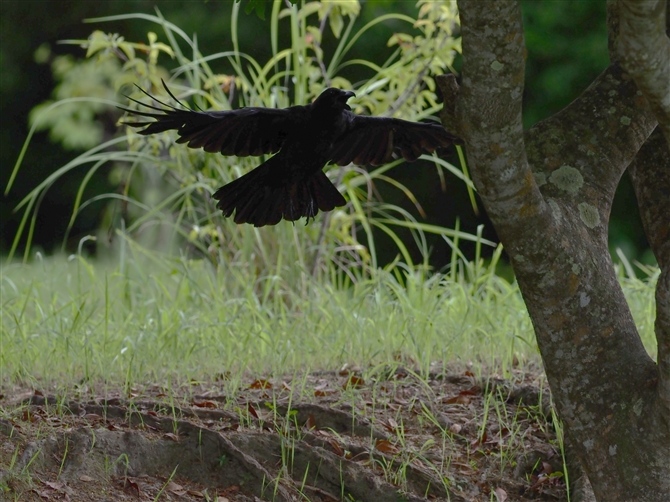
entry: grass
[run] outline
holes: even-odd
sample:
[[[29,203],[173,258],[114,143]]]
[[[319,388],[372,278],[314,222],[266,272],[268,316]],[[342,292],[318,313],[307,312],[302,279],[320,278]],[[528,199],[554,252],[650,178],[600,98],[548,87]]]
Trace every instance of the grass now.
[[[522,468],[526,480],[515,478],[518,463],[544,445],[563,455],[560,422],[542,408],[541,390],[538,405],[515,406],[500,389],[475,393],[472,383],[457,387],[428,374],[432,371],[465,367],[476,377],[500,376],[542,388],[544,380],[537,373],[539,360],[532,328],[517,286],[495,274],[496,257],[491,263],[464,261],[455,250],[452,268],[444,274],[427,274],[423,268],[394,264],[352,281],[344,270],[330,263],[327,273],[313,274],[295,262],[280,264],[271,273],[234,260],[216,268],[209,259],[194,260],[157,254],[121,235],[124,251],[114,260],[90,260],[80,254],[45,258],[38,253],[29,263],[2,263],[0,283],[2,313],[0,357],[0,389],[39,389],[58,396],[58,402],[42,407],[0,407],[0,417],[27,428],[31,421],[20,417],[33,411],[40,416],[28,436],[37,440],[60,432],[52,424],[68,423],[72,428],[95,427],[65,409],[73,397],[129,396],[128,409],[140,414],[132,399],[153,399],[157,414],[173,419],[174,436],[183,410],[192,407],[200,391],[223,397],[218,407],[236,412],[241,430],[253,440],[255,430],[273,429],[278,437],[280,465],[273,478],[265,481],[269,499],[276,487],[290,485],[296,456],[311,426],[298,423],[293,411],[281,416],[270,403],[316,402],[336,410],[351,410],[352,421],[361,418],[390,433],[388,440],[358,439],[321,430],[316,437],[325,437],[369,475],[378,475],[401,490],[413,491],[420,472],[427,472],[443,484],[440,489],[466,493],[476,480],[494,496],[494,489],[514,490],[521,484],[533,493],[564,493],[568,475],[562,455],[553,466],[539,460]],[[645,269],[647,280],[638,279],[627,261],[619,268],[622,284],[647,349],[653,354],[653,293],[657,269]],[[0,491],[19,495],[40,484],[25,469],[0,483]],[[390,364],[402,366],[407,375],[398,380],[383,376]],[[69,454],[67,441],[52,474],[57,481]],[[346,367],[355,373],[331,373],[323,378],[309,372]],[[152,494],[165,489],[165,478],[155,479]],[[294,483],[302,494],[308,472]],[[6,460],[9,467],[16,462],[16,453]],[[348,453],[353,446],[361,451],[354,455]]]
[[[419,270],[391,266],[370,272],[370,277],[346,286],[342,271],[315,277],[295,263],[281,265],[269,274],[242,263],[231,262],[216,268],[208,261],[156,255],[127,240],[125,259],[100,263],[78,255],[44,258],[39,255],[31,264],[3,263],[1,283],[2,307],[2,380],[66,387],[82,381],[128,386],[147,381],[168,381],[175,385],[191,380],[206,381],[221,373],[261,375],[289,373],[338,368],[345,364],[371,368],[398,360],[411,361],[419,373],[427,375],[432,364],[476,363],[476,367],[506,375],[518,361],[539,360],[532,327],[516,285],[496,276],[493,265],[458,262],[452,273],[428,276]],[[622,275],[622,283],[647,349],[653,354],[653,274],[650,281]]]

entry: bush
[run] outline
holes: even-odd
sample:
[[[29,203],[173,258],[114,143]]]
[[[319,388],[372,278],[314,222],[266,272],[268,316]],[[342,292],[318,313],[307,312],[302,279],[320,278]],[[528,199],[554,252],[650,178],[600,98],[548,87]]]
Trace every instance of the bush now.
[[[269,22],[273,57],[263,65],[241,50],[237,40],[239,4],[232,4],[231,49],[204,57],[198,50],[197,42],[160,15],[131,14],[90,20],[97,22],[139,18],[162,27],[168,44],[160,43],[156,34],[149,31],[146,43],[130,43],[119,35],[95,31],[86,41],[72,41],[87,49],[87,60],[69,63],[69,70],[56,75],[62,80],[56,94],[62,99],[35,116],[34,129],[40,120],[66,141],[71,141],[68,131],[78,131],[100,106],[109,107],[109,101],[95,98],[86,99],[91,113],[78,115],[77,128],[63,127],[78,109],[64,92],[81,89],[94,59],[99,68],[105,68],[106,78],[95,77],[95,95],[105,95],[103,90],[126,93],[131,98],[150,103],[142,88],[164,102],[169,101],[160,80],[164,79],[180,101],[191,100],[199,109],[228,109],[241,106],[283,107],[310,102],[327,86],[356,89],[355,112],[397,116],[411,120],[422,120],[440,110],[432,76],[449,70],[461,41],[452,35],[458,19],[452,3],[421,1],[417,20],[401,14],[385,14],[353,32],[360,6],[356,3],[314,2],[282,9],[282,2],[274,2]],[[389,235],[397,248],[398,261],[408,267],[427,266],[426,232],[476,241],[477,236],[421,223],[403,208],[385,203],[375,196],[375,183],[388,183],[402,191],[421,212],[419,201],[411,191],[388,175],[402,160],[368,171],[355,166],[329,168],[326,173],[350,199],[346,207],[322,215],[316,225],[282,225],[259,229],[236,225],[215,210],[209,195],[219,184],[228,182],[259,164],[259,159],[226,158],[174,145],[170,132],[145,138],[127,127],[125,137],[113,138],[86,152],[48,177],[19,204],[25,214],[10,254],[14,252],[29,219],[27,257],[40,198],[54,180],[75,167],[90,166],[75,202],[69,227],[90,202],[80,200],[86,184],[102,164],[113,164],[112,177],[119,191],[96,197],[110,199],[103,226],[121,231],[151,247],[171,251],[186,246],[190,252],[227,267],[233,264],[264,273],[286,264],[297,278],[301,272],[336,274],[339,282],[359,279],[378,266],[374,231]],[[361,59],[345,60],[347,53],[366,31],[387,20],[403,21],[417,30],[418,34],[395,33],[387,43],[397,50],[382,66]],[[473,187],[464,168],[460,169],[435,156],[422,156],[433,163],[442,177],[445,168]],[[409,228],[423,259],[421,264],[414,263],[407,245],[396,235],[397,228]],[[372,77],[355,85],[344,76],[353,65],[372,69]],[[328,25],[338,41],[332,54],[327,55],[320,45]],[[167,55],[179,64],[170,75],[158,62]],[[232,74],[217,73],[211,68],[214,63],[226,62],[233,70]],[[279,32],[285,29],[290,33],[290,47],[279,48]],[[114,149],[126,141],[127,151]],[[71,76],[78,75],[78,85],[73,85]]]

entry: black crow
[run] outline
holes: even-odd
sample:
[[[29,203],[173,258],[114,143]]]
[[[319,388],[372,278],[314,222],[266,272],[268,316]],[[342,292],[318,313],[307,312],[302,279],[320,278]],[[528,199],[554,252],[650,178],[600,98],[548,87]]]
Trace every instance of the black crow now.
[[[360,166],[384,164],[400,156],[409,161],[415,161],[421,154],[430,153],[453,144],[463,144],[461,140],[436,123],[417,123],[391,118],[355,115],[346,101],[355,96],[353,92],[330,88],[324,90],[312,104],[281,109],[250,107],[229,111],[194,111],[183,105],[175,98],[164,83],[165,89],[183,108],[179,108],[159,102],[165,109],[136,102],[159,113],[123,109],[131,114],[152,118],[156,121],[125,123],[134,127],[148,127],[138,132],[144,136],[174,129],[178,134],[177,143],[186,143],[188,147],[240,157],[276,154],[250,172],[218,189],[213,195],[226,218],[234,214],[235,223],[250,223],[257,227],[276,224],[283,218],[292,222],[302,217],[312,218],[320,211],[329,211],[347,203],[322,170],[327,163],[343,166],[352,163]]]

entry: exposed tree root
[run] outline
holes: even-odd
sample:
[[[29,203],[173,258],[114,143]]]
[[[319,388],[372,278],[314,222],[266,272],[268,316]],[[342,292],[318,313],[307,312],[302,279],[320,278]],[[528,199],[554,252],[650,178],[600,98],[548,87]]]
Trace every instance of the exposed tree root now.
[[[230,430],[225,433],[196,425],[189,421],[162,416],[153,411],[149,413],[136,409],[151,407],[166,410],[154,402],[145,401],[132,407],[74,402],[64,404],[52,397],[34,396],[26,403],[35,406],[59,406],[91,421],[91,427],[81,428],[32,442],[25,449],[15,468],[21,470],[28,466],[40,467],[54,458],[61,458],[62,478],[66,480],[84,475],[95,476],[133,477],[177,474],[206,486],[221,488],[242,485],[243,490],[265,500],[288,501],[301,500],[301,493],[311,492],[311,500],[341,500],[347,497],[368,502],[384,502],[392,500],[421,501],[429,493],[433,500],[446,500],[449,496],[441,480],[433,474],[413,465],[404,465],[391,455],[381,452],[373,452],[355,443],[340,440],[338,433],[382,440],[388,435],[374,429],[367,419],[343,411],[312,404],[276,407],[275,412],[280,417],[291,415],[297,424],[319,423],[320,428],[332,430],[328,433],[303,428],[301,432],[286,435],[279,430],[272,434],[262,430],[241,432]],[[240,420],[238,415],[218,410],[187,410],[170,408],[175,415]],[[403,469],[404,490],[384,480],[381,465],[393,470]],[[132,430],[121,430],[111,423],[120,420],[131,426]],[[374,469],[361,469],[359,461],[362,454]],[[11,424],[3,424],[3,433],[11,433]],[[451,493],[451,501],[466,500]],[[359,457],[356,462],[348,457]],[[154,433],[147,437],[146,430]]]
[[[234,397],[205,394],[186,399],[144,393],[142,399],[102,398],[87,402],[69,401],[35,393],[17,394],[7,420],[0,421],[0,435],[10,438],[17,448],[3,448],[18,459],[0,458],[0,488],[24,482],[17,490],[36,496],[24,500],[42,500],[54,486],[81,489],[99,481],[98,491],[118,489],[113,497],[90,498],[97,502],[112,500],[158,500],[161,491],[171,487],[182,499],[196,501],[213,494],[235,502],[282,501],[451,501],[490,500],[492,492],[523,496],[517,500],[554,500],[563,488],[551,474],[562,471],[561,457],[550,443],[551,427],[544,418],[551,415],[547,396],[532,386],[520,387],[495,379],[480,381],[471,376],[437,375],[428,381],[431,388],[413,383],[410,379],[380,384],[374,405],[364,390],[357,390],[355,403],[328,392],[319,403],[291,401],[278,394],[269,401],[263,388]],[[511,409],[497,418],[490,415],[485,428],[481,427],[482,405],[492,400]]]

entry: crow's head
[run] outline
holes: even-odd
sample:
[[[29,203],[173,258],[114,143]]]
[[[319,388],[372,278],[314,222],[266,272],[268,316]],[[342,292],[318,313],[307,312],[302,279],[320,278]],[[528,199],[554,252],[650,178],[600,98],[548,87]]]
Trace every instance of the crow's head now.
[[[315,100],[314,105],[317,108],[327,108],[339,111],[346,110],[352,110],[347,104],[347,100],[352,97],[356,97],[354,93],[350,91],[346,91],[334,88],[328,88],[320,94],[318,98]]]

